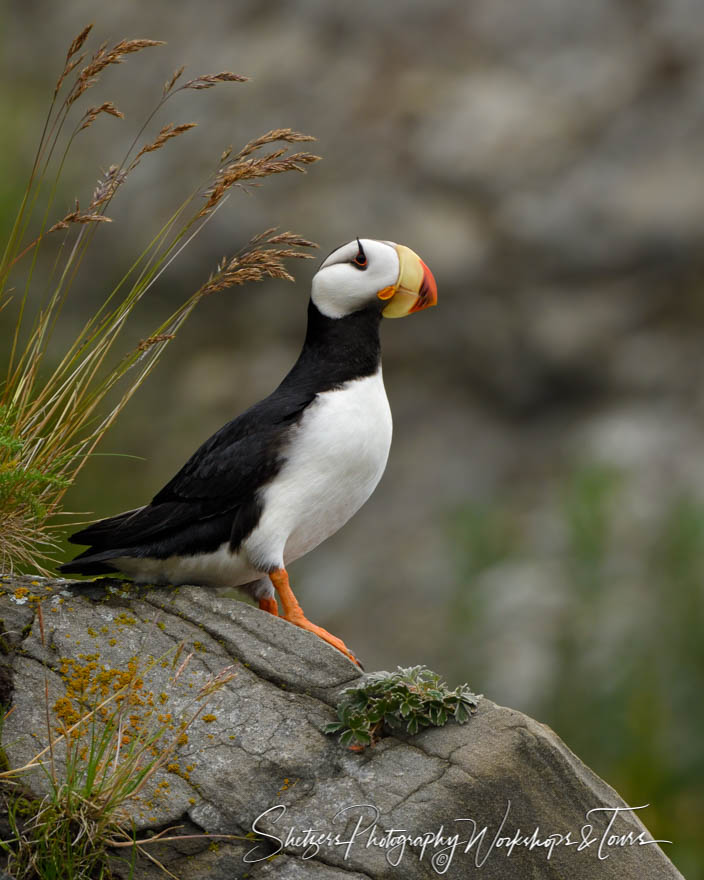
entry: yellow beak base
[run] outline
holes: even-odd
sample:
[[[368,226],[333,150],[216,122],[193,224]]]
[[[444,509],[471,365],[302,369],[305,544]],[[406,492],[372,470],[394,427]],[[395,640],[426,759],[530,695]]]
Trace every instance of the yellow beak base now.
[[[417,254],[408,247],[401,245],[396,245],[400,265],[398,279],[395,285],[383,289],[377,294],[380,299],[389,301],[382,312],[383,316],[389,318],[398,318],[437,304],[437,286],[434,278],[429,269]]]

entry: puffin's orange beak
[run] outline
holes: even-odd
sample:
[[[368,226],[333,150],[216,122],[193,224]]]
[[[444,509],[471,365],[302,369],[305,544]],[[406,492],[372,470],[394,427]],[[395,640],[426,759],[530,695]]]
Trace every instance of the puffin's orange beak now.
[[[409,248],[402,245],[396,245],[400,266],[398,279],[395,285],[383,289],[378,292],[378,297],[383,300],[389,300],[382,312],[383,316],[390,318],[398,318],[437,304],[437,287],[434,277],[429,269],[416,253]]]

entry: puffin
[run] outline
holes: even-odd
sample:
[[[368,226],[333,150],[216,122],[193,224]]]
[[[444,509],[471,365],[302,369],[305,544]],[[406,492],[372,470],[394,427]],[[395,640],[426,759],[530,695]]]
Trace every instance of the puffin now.
[[[60,566],[61,573],[91,576],[120,572],[138,584],[237,587],[256,601],[262,611],[279,614],[287,621],[322,638],[358,665],[362,666],[343,641],[307,619],[291,588],[287,567],[340,529],[371,495],[385,470],[392,437],[392,418],[382,378],[379,330],[382,318],[400,318],[428,308],[437,303],[437,286],[431,271],[412,249],[390,241],[357,238],[329,253],[312,279],[304,343],[298,359],[275,390],[219,429],[196,450],[173,478],[145,505],[96,522],[68,537],[71,543],[90,546],[72,560]]]

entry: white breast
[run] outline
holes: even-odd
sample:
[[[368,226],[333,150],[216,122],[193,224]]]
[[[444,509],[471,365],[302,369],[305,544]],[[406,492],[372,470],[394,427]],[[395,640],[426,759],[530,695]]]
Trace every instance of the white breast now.
[[[350,382],[339,389],[321,393],[307,409],[292,439],[283,468],[263,493],[263,514],[257,527],[244,543],[245,552],[255,567],[285,564],[303,555],[339,529],[367,500],[380,480],[386,465],[392,436],[392,419],[380,369],[375,375]]]

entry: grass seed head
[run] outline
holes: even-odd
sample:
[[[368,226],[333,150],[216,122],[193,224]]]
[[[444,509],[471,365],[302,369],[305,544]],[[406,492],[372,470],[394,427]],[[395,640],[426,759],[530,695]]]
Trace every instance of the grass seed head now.
[[[185,66],[182,66],[175,70],[171,78],[165,83],[163,88],[162,95],[164,97],[169,93],[177,81],[181,76],[185,70]]]
[[[82,124],[80,126],[79,131],[89,127],[102,112],[118,118],[124,118],[124,114],[116,108],[113,102],[108,101],[98,106],[89,109],[84,115]]]
[[[202,75],[183,84],[180,89],[189,89],[200,90],[214,87],[217,83],[224,82],[245,82],[249,81],[249,77],[227,71],[216,74],[206,75]]]
[[[96,209],[112,198],[119,187],[127,177],[127,172],[121,169],[116,165],[111,165],[98,182],[93,194],[89,208]]]
[[[147,39],[134,39],[132,40],[121,40],[110,49],[107,48],[107,43],[103,43],[95,52],[87,66],[81,70],[66,100],[66,107],[71,106],[84,92],[98,81],[99,74],[109,65],[122,63],[126,55],[134,53],[146,48],[164,45],[164,42]]]
[[[85,56],[84,53],[76,58],[72,57],[80,50],[92,29],[93,25],[89,24],[83,29],[71,43],[67,52],[65,66],[56,84],[54,92],[54,98],[57,95],[65,79],[78,64],[80,64]]]
[[[130,169],[136,165],[140,157],[147,153],[161,149],[168,140],[172,139],[197,126],[197,123],[188,123],[176,125],[172,123],[168,123],[162,127],[154,141],[143,146],[132,163]]]
[[[215,271],[199,291],[199,296],[206,296],[234,286],[261,281],[266,278],[294,281],[294,276],[285,268],[284,259],[310,259],[313,255],[304,251],[295,250],[294,247],[315,248],[316,244],[292,232],[277,233],[274,227],[253,237],[245,250],[230,258],[222,258]],[[284,243],[287,247],[275,247]]]
[[[175,334],[160,334],[146,338],[138,343],[138,351],[145,351],[157,344],[175,338]]]

